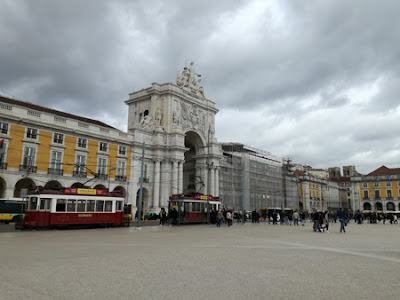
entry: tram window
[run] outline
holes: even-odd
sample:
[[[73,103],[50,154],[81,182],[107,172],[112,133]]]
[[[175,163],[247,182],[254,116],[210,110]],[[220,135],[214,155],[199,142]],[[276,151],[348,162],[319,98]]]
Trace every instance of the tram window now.
[[[40,201],[40,208],[38,209],[43,210],[49,210],[50,208],[50,206],[51,198],[41,198]]]
[[[76,200],[68,200],[67,207],[67,211],[70,212],[75,212],[76,204]]]
[[[192,212],[198,212],[202,211],[200,209],[200,203],[195,203],[197,202],[193,203],[192,204]]]
[[[99,212],[103,212],[104,206],[104,201],[96,201],[96,211]]]
[[[78,200],[77,209],[78,212],[85,212],[86,200]]]
[[[37,204],[38,198],[36,197],[31,197],[29,202],[29,206],[30,210],[36,210],[37,206]]]
[[[88,200],[87,203],[87,212],[94,212],[95,205],[95,201],[93,200]]]
[[[191,208],[191,203],[184,203],[184,210],[187,212],[191,212],[192,211]]]
[[[112,201],[105,201],[105,211],[110,212],[112,211]]]
[[[117,201],[116,204],[116,210],[118,211],[122,211],[122,206],[123,208],[122,203],[124,202],[120,201]]]
[[[65,212],[66,210],[66,200],[64,199],[57,199],[56,210],[58,212]]]

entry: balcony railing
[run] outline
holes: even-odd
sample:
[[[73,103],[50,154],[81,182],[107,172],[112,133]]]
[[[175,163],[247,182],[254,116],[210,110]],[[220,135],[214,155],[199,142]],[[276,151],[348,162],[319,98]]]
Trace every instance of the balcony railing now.
[[[108,178],[107,174],[96,173],[96,176],[95,177],[99,179],[105,180],[109,179]]]
[[[37,172],[37,168],[36,166],[26,165],[20,165],[20,166],[19,170],[22,171],[33,173],[36,173]]]
[[[73,171],[73,177],[75,177],[86,178],[87,177],[87,173],[82,171]]]
[[[62,169],[48,168],[48,174],[55,175],[61,175],[61,176],[63,175],[63,171]]]
[[[118,181],[124,181],[125,183],[126,179],[126,176],[118,175],[116,175],[115,180]]]
[[[143,178],[143,183],[149,183],[149,178]],[[141,178],[140,176],[139,179],[139,183],[141,179]]]
[[[7,169],[7,163],[3,162],[1,162],[0,165],[0,169]]]

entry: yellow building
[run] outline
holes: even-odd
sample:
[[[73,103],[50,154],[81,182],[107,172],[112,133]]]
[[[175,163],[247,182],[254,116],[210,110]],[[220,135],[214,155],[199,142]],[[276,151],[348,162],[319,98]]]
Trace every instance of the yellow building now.
[[[41,186],[47,189],[56,189],[62,187],[86,187],[108,189],[112,191],[120,191],[126,195],[127,189],[127,180],[130,176],[131,162],[131,139],[130,135],[99,121],[86,118],[43,107],[26,102],[0,96],[0,139],[3,143],[0,159],[0,197],[20,197],[27,191]]]
[[[399,189],[400,187],[400,168],[388,168],[383,166],[366,175],[359,175],[351,178],[355,199],[354,203],[355,209],[366,212],[387,212],[400,211]]]

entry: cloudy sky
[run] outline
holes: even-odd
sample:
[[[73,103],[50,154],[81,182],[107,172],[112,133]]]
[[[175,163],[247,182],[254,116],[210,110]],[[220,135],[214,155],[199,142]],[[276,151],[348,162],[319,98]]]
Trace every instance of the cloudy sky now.
[[[43,0],[30,1],[0,0],[0,93],[37,104],[103,121],[122,130],[126,130],[128,93],[150,86],[152,82],[175,82],[176,73],[191,61],[195,62],[196,71],[201,74],[206,97],[215,102],[219,111],[216,121],[216,134],[220,142],[240,142],[282,157],[289,157],[295,162],[319,168],[354,164],[360,173],[368,173],[381,166],[400,167],[400,32],[400,1],[351,0],[297,1],[204,0],[200,1],[178,0],[136,0],[116,1],[87,0],[65,1]]]

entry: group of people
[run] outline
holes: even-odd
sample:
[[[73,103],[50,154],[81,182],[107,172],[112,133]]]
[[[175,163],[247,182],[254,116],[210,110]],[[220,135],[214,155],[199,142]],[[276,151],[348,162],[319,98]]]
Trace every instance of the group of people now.
[[[168,219],[170,219],[170,224],[174,226],[177,225],[178,225],[178,220],[179,214],[175,207],[170,211],[169,216],[167,213],[165,209],[166,208],[161,208],[159,215],[160,221],[160,225],[168,225]]]
[[[381,222],[386,225],[386,221],[389,221],[391,225],[392,224],[398,224],[398,218],[396,214],[392,213],[380,213],[374,212],[362,213],[359,209],[354,215],[354,221],[358,223],[359,224],[363,224],[364,220],[372,224],[376,224]]]

